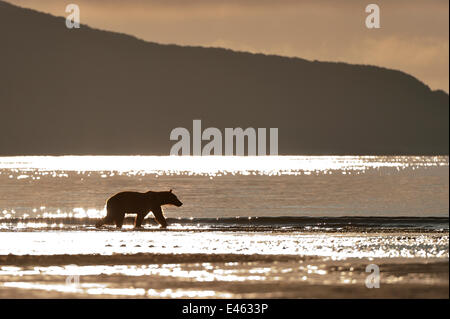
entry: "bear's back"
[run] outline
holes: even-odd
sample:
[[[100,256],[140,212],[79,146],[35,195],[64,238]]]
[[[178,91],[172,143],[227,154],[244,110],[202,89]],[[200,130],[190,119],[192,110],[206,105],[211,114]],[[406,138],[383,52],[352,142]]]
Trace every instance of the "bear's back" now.
[[[128,191],[124,191],[126,192],[121,192],[114,195],[107,200],[107,206],[112,206],[124,208],[135,209],[139,209],[144,208],[148,206],[149,199],[147,194],[138,192]]]

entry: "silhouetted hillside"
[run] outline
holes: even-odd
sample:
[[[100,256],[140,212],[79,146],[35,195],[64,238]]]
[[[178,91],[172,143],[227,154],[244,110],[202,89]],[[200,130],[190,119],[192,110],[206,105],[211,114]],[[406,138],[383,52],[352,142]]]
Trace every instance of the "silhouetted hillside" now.
[[[235,52],[229,50],[148,43],[126,35],[95,30],[83,25],[80,29],[69,30],[65,26],[65,20],[0,2],[0,155],[79,154],[168,154],[173,142],[169,140],[169,132],[176,127],[185,127],[192,130],[192,119],[201,119],[204,128],[212,126],[222,130],[226,127],[279,127],[279,154],[449,154],[449,96],[442,91],[434,92],[418,80],[402,72],[375,67],[336,63],[312,62],[300,59]]]

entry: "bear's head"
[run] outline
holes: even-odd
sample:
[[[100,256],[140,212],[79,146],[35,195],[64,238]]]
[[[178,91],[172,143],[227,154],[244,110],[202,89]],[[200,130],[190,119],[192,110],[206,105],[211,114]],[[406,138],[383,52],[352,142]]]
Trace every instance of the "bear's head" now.
[[[170,191],[166,192],[162,192],[163,198],[162,200],[165,205],[173,205],[179,207],[183,205],[183,204],[172,191],[172,188]]]

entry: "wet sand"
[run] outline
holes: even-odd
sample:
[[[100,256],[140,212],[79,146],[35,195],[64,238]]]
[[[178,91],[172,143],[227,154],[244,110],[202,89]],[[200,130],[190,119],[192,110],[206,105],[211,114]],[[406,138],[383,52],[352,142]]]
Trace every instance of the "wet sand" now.
[[[66,264],[69,260],[73,261],[73,256],[66,255],[50,256],[0,256],[0,298],[449,298],[449,266],[448,259],[437,258],[351,258],[343,260],[334,260],[330,258],[293,256],[218,254],[214,255],[202,254],[137,254],[124,256],[78,256],[77,264]],[[380,288],[367,288],[365,282],[369,273],[365,271],[368,264],[376,264],[380,270]],[[79,275],[78,280],[72,275]]]
[[[316,230],[308,232],[291,229],[220,230],[183,228],[166,231],[150,228],[143,231],[123,230],[98,230],[83,226],[76,229],[45,231],[33,229],[0,231],[0,241],[9,244],[0,246],[0,298],[449,298],[448,232],[443,230],[399,231],[357,232]],[[371,273],[365,271],[368,265],[378,265],[380,273],[380,288],[368,288],[365,281]]]

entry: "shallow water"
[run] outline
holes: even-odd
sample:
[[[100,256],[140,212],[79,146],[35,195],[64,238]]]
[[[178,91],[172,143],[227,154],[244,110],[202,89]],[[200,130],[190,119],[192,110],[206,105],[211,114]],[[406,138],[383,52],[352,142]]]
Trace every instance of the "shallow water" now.
[[[99,254],[103,255],[148,253],[163,254],[230,254],[249,255],[253,254],[272,255],[289,255],[329,257],[335,259],[343,259],[353,257],[397,257],[448,258],[449,239],[448,232],[414,233],[326,233],[318,232],[312,233],[300,231],[279,232],[275,230],[269,231],[200,231],[189,229],[185,230],[161,231],[130,231],[65,231],[57,230],[41,232],[36,231],[16,232],[0,232],[0,255],[73,255],[72,259],[67,256],[67,263],[76,263],[78,255],[86,255]]]
[[[12,157],[0,158],[0,219],[7,220],[11,218],[84,217],[97,218],[104,215],[105,200],[117,192],[125,190],[167,190],[172,187],[184,204],[182,208],[166,207],[167,217],[206,217],[211,218],[259,216],[310,216],[315,217],[332,216],[385,216],[448,217],[449,175],[448,157],[363,157],[359,156],[339,157],[290,157],[286,156],[268,157],[152,157],[128,156],[109,157],[89,156],[75,157],[66,156],[62,157]]]
[[[431,263],[416,260],[407,263],[397,259],[387,261],[382,259],[368,260],[358,258],[341,261],[313,260],[261,261],[202,262],[180,263],[153,263],[133,265],[85,265],[31,266],[0,266],[0,279],[9,278],[0,288],[0,296],[61,298],[72,297],[95,298],[99,297],[166,298],[324,298],[344,297],[359,298],[377,297],[390,298],[448,298],[448,263],[439,262]],[[380,289],[368,289],[365,284],[367,276],[366,266],[375,263],[380,266],[381,274]]]

